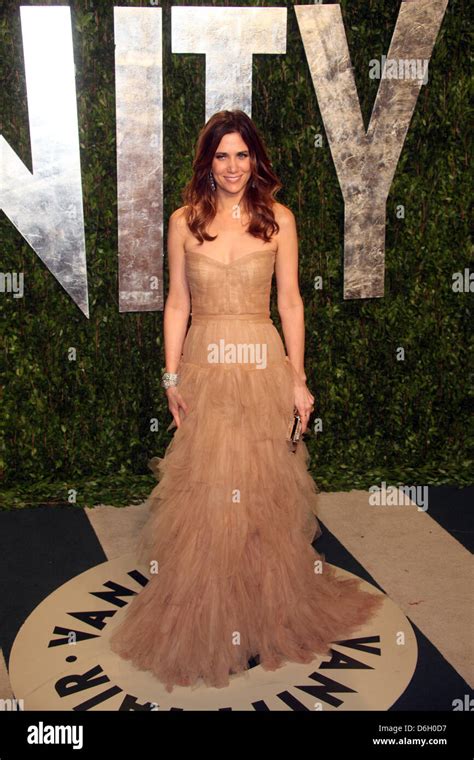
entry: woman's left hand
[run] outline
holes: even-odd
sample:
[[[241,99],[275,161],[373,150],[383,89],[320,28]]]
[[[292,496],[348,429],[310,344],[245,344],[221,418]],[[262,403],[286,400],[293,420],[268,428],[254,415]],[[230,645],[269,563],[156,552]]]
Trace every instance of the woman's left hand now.
[[[314,397],[309,390],[306,384],[297,384],[294,389],[294,404],[300,416],[302,424],[302,434],[306,432],[310,415],[314,410]]]

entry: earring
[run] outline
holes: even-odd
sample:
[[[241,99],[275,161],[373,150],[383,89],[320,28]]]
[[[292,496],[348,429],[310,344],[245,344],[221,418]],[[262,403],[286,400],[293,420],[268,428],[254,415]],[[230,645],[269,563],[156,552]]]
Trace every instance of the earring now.
[[[212,173],[212,171],[209,171],[209,177],[211,188],[214,192],[216,189],[216,187]]]

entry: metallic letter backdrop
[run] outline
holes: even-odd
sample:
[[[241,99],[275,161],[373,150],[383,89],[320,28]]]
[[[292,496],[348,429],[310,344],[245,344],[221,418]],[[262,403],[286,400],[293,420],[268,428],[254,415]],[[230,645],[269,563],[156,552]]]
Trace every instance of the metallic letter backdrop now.
[[[336,4],[294,6],[316,94],[345,203],[344,255],[344,299],[378,297],[384,295],[384,269],[386,201],[423,80],[415,63],[421,61],[427,67],[449,0],[405,0],[401,6],[387,58],[391,64],[404,64],[409,77],[383,72],[367,133],[363,123],[340,6]],[[33,172],[29,171],[4,139],[0,135],[0,206],[87,318],[88,294],[78,128],[70,9],[66,6],[24,6],[20,7]],[[162,310],[163,306],[163,190],[162,9],[114,7],[119,267],[119,307],[121,312]],[[287,8],[193,7],[172,7],[172,53],[204,53],[206,64],[205,121],[217,110],[240,108],[251,116],[252,54],[285,54]]]
[[[364,127],[340,6],[332,5],[294,6],[315,90],[345,203],[344,260],[344,298],[363,298],[384,296],[384,267],[386,202],[399,158],[422,84],[422,79],[411,76],[381,79],[367,132]],[[449,0],[409,0],[402,3],[387,58],[391,60],[413,62],[420,60],[428,62]]]

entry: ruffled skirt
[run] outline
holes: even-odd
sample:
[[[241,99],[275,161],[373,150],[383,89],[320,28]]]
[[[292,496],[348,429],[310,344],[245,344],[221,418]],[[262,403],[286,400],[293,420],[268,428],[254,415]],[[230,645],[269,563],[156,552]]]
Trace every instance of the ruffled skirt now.
[[[136,544],[137,559],[150,569],[150,581],[130,603],[111,638],[111,650],[141,669],[150,671],[171,691],[174,685],[198,685],[201,678],[208,686],[223,687],[229,684],[229,675],[246,671],[252,658],[266,670],[275,670],[287,661],[305,663],[329,653],[331,641],[348,636],[367,621],[381,605],[384,597],[361,590],[358,579],[338,577],[323,555],[316,552],[310,543],[322,533],[317,518],[318,489],[308,470],[309,452],[301,439],[294,454],[289,449],[285,439],[294,404],[294,372],[275,329],[278,352],[264,370],[241,364],[230,366],[181,361],[179,390],[188,408],[163,457],[156,457],[149,462],[159,481],[148,498],[150,516]]]

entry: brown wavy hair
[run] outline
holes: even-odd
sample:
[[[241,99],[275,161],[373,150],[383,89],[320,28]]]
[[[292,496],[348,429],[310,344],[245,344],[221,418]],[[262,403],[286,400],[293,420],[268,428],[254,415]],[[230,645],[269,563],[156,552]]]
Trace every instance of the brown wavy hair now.
[[[212,241],[218,236],[211,236],[205,230],[214,218],[217,210],[215,194],[210,185],[209,174],[215,154],[223,136],[229,133],[238,132],[248,148],[251,168],[251,175],[247,183],[242,199],[245,208],[251,219],[248,229],[249,233],[268,243],[273,235],[280,230],[272,209],[276,193],[282,188],[282,184],[272,170],[264,143],[250,117],[241,110],[237,109],[232,111],[226,110],[216,112],[208,121],[199,133],[193,165],[193,176],[182,192],[183,203],[186,207],[184,214],[189,228],[202,246],[203,240]]]

